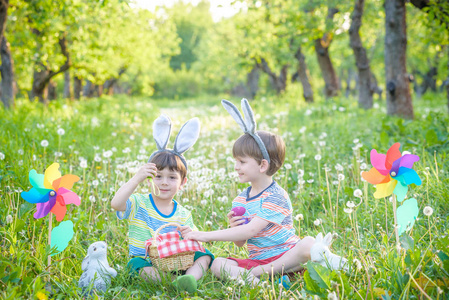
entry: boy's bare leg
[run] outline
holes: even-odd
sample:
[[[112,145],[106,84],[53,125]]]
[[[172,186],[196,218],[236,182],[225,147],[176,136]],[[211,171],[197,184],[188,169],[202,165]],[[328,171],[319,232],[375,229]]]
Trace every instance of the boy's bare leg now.
[[[161,280],[158,272],[155,268],[151,267],[145,267],[140,270],[140,276],[147,281],[153,280],[154,281],[160,282]]]
[[[197,281],[198,280],[205,274],[205,272],[208,270],[211,259],[211,257],[206,255],[197,259],[191,267],[186,271],[186,275],[193,275]]]
[[[246,269],[239,267],[237,262],[233,260],[224,258],[216,258],[211,266],[211,270],[213,274],[217,277],[221,279],[225,279],[227,275],[230,279],[238,279],[243,278],[245,273],[247,278],[253,285],[257,285],[259,283],[259,279],[252,274]]]
[[[279,258],[271,263],[259,266],[252,269],[251,272],[254,276],[259,277],[265,272],[271,275],[282,273],[280,272],[287,273],[299,271],[303,269],[302,264],[303,264],[310,260],[310,250],[315,240],[313,237],[307,236],[301,240],[292,248]]]

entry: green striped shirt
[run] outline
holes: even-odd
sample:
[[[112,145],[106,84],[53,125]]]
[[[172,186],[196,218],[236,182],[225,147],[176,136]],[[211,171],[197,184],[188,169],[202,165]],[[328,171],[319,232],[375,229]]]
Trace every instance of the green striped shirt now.
[[[191,212],[179,204],[173,198],[174,206],[173,211],[168,215],[161,213],[156,206],[151,194],[133,194],[126,202],[126,211],[117,211],[117,217],[120,219],[127,219],[129,224],[129,255],[132,256],[145,257],[145,248],[144,244],[146,240],[152,238],[158,228],[168,223],[174,222],[182,226],[190,226],[193,230],[197,230],[196,226],[193,223]],[[176,230],[175,226],[170,226],[161,230],[160,234]]]

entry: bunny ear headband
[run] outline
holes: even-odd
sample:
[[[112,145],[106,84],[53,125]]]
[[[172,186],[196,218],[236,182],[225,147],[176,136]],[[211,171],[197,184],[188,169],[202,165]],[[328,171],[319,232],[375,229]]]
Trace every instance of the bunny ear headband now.
[[[152,154],[149,159],[148,162],[158,153],[166,151],[170,152],[174,154],[179,157],[187,169],[187,163],[185,159],[182,154],[192,147],[198,139],[200,130],[200,123],[198,118],[194,118],[188,121],[183,125],[178,134],[176,138],[173,150],[169,149],[166,149],[170,136],[171,130],[171,123],[170,119],[166,116],[162,114],[154,121],[153,126],[153,136],[158,150],[153,153]]]
[[[254,138],[260,149],[262,153],[263,158],[267,160],[270,164],[270,158],[267,150],[262,140],[256,131],[256,124],[253,112],[246,98],[242,98],[241,103],[242,109],[244,113],[244,118],[242,115],[234,104],[228,101],[223,99],[221,102],[224,107],[234,119],[241,128],[245,134],[249,134]]]

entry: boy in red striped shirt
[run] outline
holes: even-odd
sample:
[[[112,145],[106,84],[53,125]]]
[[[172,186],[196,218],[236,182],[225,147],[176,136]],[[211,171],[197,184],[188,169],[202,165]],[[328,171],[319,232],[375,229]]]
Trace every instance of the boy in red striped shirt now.
[[[241,206],[246,209],[245,216],[235,216],[232,210],[228,215],[231,228],[223,230],[204,232],[195,231],[187,233],[184,238],[206,242],[213,241],[233,241],[239,248],[247,244],[249,252],[249,259],[227,258],[216,258],[211,267],[213,274],[219,278],[227,276],[233,279],[241,278],[243,274],[247,272],[247,278],[254,284],[258,284],[260,275],[265,272],[276,274],[295,272],[301,270],[303,264],[310,260],[310,249],[314,242],[314,238],[308,237],[301,239],[296,235],[292,218],[292,206],[288,194],[273,180],[273,176],[282,165],[285,158],[285,144],[280,136],[265,131],[245,132],[235,143],[233,147],[233,155],[235,159],[235,167],[241,183],[249,182],[251,185],[233,200],[233,207]],[[248,274],[247,270],[251,270]]]

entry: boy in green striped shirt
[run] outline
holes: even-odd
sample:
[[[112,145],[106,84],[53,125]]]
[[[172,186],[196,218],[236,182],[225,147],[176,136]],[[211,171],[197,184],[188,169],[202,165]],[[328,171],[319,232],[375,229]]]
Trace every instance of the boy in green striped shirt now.
[[[182,206],[173,198],[179,190],[183,188],[187,180],[187,163],[180,152],[164,148],[151,155],[148,163],[141,167],[135,175],[117,191],[111,202],[111,207],[116,210],[119,219],[127,219],[129,223],[129,252],[131,259],[128,264],[129,268],[147,280],[161,281],[159,273],[153,266],[150,260],[146,257],[145,241],[153,237],[157,229],[168,223],[178,223],[178,227],[170,226],[161,230],[161,234],[179,229],[183,235],[193,230],[198,230],[193,222],[191,212]],[[196,251],[193,266],[186,270],[185,275],[180,276],[173,282],[176,286],[191,293],[197,290],[197,282],[209,268],[211,263],[214,258],[213,254],[206,249],[206,253]],[[133,194],[138,185],[151,177],[154,183],[151,194]]]

